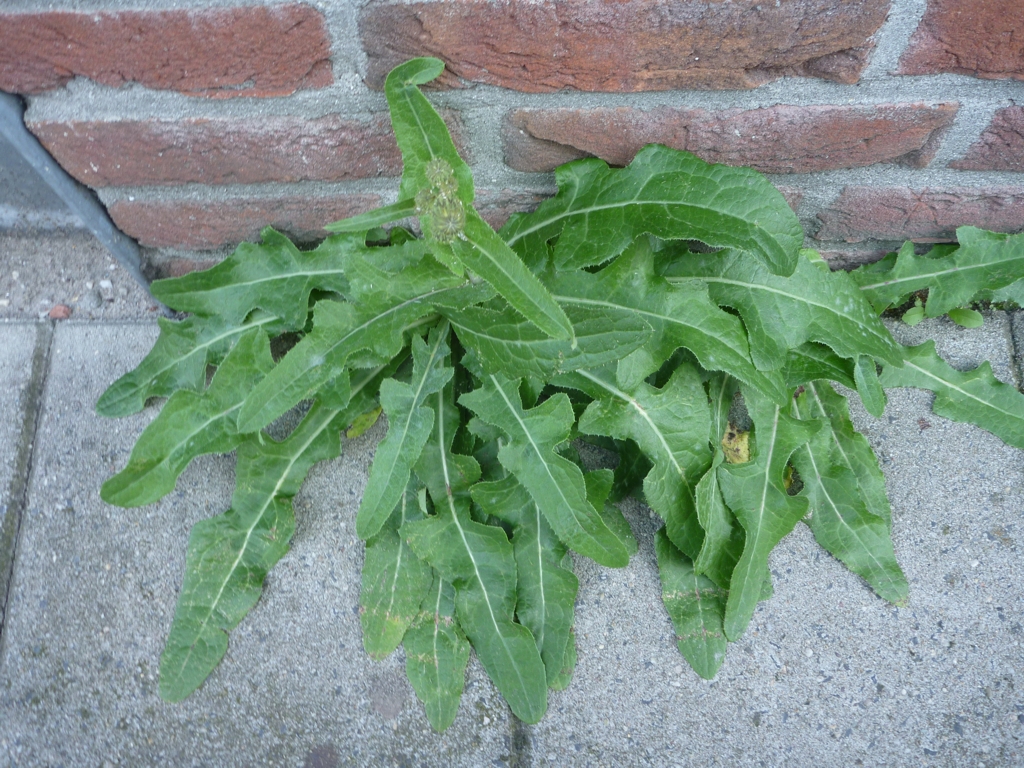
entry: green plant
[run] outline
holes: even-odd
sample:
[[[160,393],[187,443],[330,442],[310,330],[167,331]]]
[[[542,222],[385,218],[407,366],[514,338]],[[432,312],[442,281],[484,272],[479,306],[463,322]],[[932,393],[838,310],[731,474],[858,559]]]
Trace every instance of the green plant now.
[[[969,373],[954,371],[936,355],[932,342],[908,349],[895,342],[878,315],[928,289],[920,315],[937,316],[979,299],[1010,300],[1020,294],[1024,239],[963,228],[959,245],[916,257],[912,247],[852,274],[831,271],[816,252],[801,249],[804,232],[783,198],[764,178],[749,170],[709,165],[687,153],[649,145],[623,170],[589,158],[557,169],[558,195],[494,232],[473,209],[473,180],[437,114],[417,87],[441,74],[441,61],[419,58],[395,69],[385,89],[404,166],[398,203],[327,227],[338,233],[306,252],[272,229],[211,270],[153,284],[155,296],[191,318],[161,322],[161,335],[143,363],[113,384],[97,403],[100,414],[118,416],[139,411],[151,397],[170,397],[139,439],[125,469],[103,484],[103,499],[127,508],[152,503],[170,491],[187,463],[199,454],[237,450],[236,487],[230,511],[195,525],[188,544],[184,582],[160,668],[160,695],[174,702],[192,693],[223,657],[231,630],[258,600],[264,576],[286,550],[295,525],[291,503],[311,465],[339,454],[341,432],[357,433],[385,412],[389,431],[377,449],[355,524],[366,546],[361,601],[365,648],[376,659],[404,645],[408,676],[434,727],[442,731],[456,716],[470,645],[518,718],[535,723],[545,712],[547,689],[567,686],[575,664],[573,552],[609,567],[623,567],[637,550],[629,525],[612,502],[637,491],[666,524],[655,539],[665,606],[677,630],[679,651],[700,675],[711,678],[771,588],[767,559],[773,547],[803,519],[820,543],[892,603],[905,602],[909,590],[890,543],[890,510],[877,461],[831,381],[857,391],[870,413],[883,412],[886,386],[914,386],[936,391],[935,412],[982,425],[1013,445],[1024,448],[1024,397],[993,377],[987,363]],[[573,446],[583,439],[619,454],[616,469],[587,469]],[[265,428],[295,408],[302,419],[282,441],[271,438]],[[422,238],[399,226],[380,226],[418,215]]]

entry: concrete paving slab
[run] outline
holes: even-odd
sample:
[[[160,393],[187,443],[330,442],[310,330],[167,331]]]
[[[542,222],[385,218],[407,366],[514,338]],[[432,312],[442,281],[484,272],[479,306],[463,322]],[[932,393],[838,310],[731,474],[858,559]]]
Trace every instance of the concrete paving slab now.
[[[233,634],[228,656],[202,689],[182,705],[165,705],[157,698],[155,673],[181,576],[187,531],[196,520],[223,511],[231,494],[232,459],[214,456],[195,463],[164,502],[133,512],[107,507],[96,496],[101,480],[124,463],[135,438],[156,410],[112,423],[92,416],[91,406],[105,385],[140,358],[156,333],[151,325],[59,325],[31,492],[13,588],[11,617],[0,665],[0,752],[10,765],[150,764],[387,765],[848,765],[1009,766],[1024,761],[1024,700],[1018,692],[1024,635],[1024,594],[1019,585],[1019,539],[1024,529],[1024,456],[987,433],[930,414],[930,393],[894,390],[883,419],[872,419],[854,402],[854,418],[880,455],[893,505],[895,547],[911,585],[910,604],[900,609],[883,602],[799,527],[771,558],[776,595],[759,607],[747,635],[733,646],[716,681],[700,681],[674,649],[673,630],[662,605],[652,542],[657,523],[640,504],[626,508],[641,548],[627,569],[608,570],[579,559],[578,668],[569,690],[550,695],[548,716],[537,726],[517,725],[474,660],[458,720],[442,738],[432,734],[403,675],[401,653],[375,664],[361,650],[356,606],[362,550],[351,525],[379,427],[346,447],[345,457],[316,469],[295,504],[300,525],[290,554],[272,571],[262,602]],[[942,320],[894,329],[906,344],[937,336],[941,353],[961,368],[991,360],[998,376],[1012,380],[1009,317],[994,312],[981,330],[965,330]]]
[[[1013,342],[1014,356],[1014,376],[1013,383],[1020,390],[1024,385],[1024,310],[1018,310],[1010,312],[1011,324],[1011,334]]]
[[[71,309],[71,317],[76,320],[94,320],[153,319],[158,313],[156,303],[93,235],[85,231],[51,235],[8,233],[0,232],[0,319],[34,320],[46,317],[55,305],[62,304]]]
[[[357,607],[363,551],[352,524],[379,428],[349,445],[343,458],[316,468],[296,502],[298,529],[291,551],[271,573],[263,599],[233,635],[226,659],[200,691],[178,706],[158,699],[156,673],[182,575],[188,531],[194,522],[227,509],[233,484],[233,458],[212,456],[195,463],[181,478],[177,489],[159,504],[127,511],[105,505],[98,497],[100,482],[125,463],[136,437],[157,412],[153,407],[134,417],[110,422],[94,415],[91,407],[105,386],[144,356],[157,332],[152,324],[71,324],[58,325],[29,501],[12,586],[11,608],[0,672],[0,764],[13,766],[160,765],[450,766],[519,765],[515,722],[475,660],[471,662],[459,719],[442,737],[433,734],[405,676],[400,652],[381,663],[372,662],[362,649]]]
[[[899,609],[881,600],[818,545],[802,525],[778,547],[770,562],[776,594],[758,607],[746,636],[733,645],[715,681],[700,680],[674,650],[674,631],[663,609],[652,541],[657,524],[639,505],[629,512],[641,549],[629,567],[616,572],[577,560],[581,585],[576,626],[580,658],[576,676],[567,691],[550,696],[548,717],[529,730],[533,763],[563,766],[819,765],[852,766],[1009,766],[1024,763],[1024,698],[1020,695],[1024,632],[1024,592],[1020,585],[1020,539],[1024,531],[1024,454],[975,427],[950,422],[930,413],[930,392],[893,390],[883,419],[873,419],[855,402],[854,418],[880,456],[893,508],[893,536],[897,556],[910,582],[910,605]],[[984,329],[969,331],[941,320],[893,328],[903,343],[919,343],[934,334],[940,351],[957,367],[973,367],[988,358],[1001,378],[1012,380],[1008,316],[989,314]]]
[[[36,379],[42,379],[45,373],[44,360],[35,361],[37,347],[47,344],[49,330],[33,323],[0,323],[0,632],[2,632],[9,581],[22,511],[25,500],[25,482],[31,455],[31,436],[24,433],[33,428],[43,381],[34,381],[33,372]],[[45,355],[45,348],[39,352]]]

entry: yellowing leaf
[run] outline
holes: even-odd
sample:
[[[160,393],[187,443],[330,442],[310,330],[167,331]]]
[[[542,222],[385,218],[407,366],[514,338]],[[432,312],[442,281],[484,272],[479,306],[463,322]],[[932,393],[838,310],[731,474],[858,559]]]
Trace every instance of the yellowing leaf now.
[[[743,464],[750,461],[749,431],[743,431],[730,422],[721,441],[721,446],[725,456],[725,461],[730,464]]]
[[[346,431],[346,438],[350,439],[354,439],[359,437],[372,427],[377,421],[383,409],[379,406],[356,417]]]

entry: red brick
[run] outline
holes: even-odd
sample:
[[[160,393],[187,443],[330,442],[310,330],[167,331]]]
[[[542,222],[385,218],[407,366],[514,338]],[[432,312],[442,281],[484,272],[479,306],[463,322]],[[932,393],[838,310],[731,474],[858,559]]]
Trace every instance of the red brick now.
[[[29,122],[29,127],[64,168],[80,181],[94,187],[117,185],[166,185],[200,183],[214,185],[263,182],[334,181],[368,177],[401,175],[401,157],[386,113],[363,120],[346,119],[336,114],[310,120],[292,116],[271,116],[245,119],[131,120],[100,122]],[[463,144],[457,113],[445,114],[458,143]]]
[[[302,88],[322,87],[333,82],[330,60],[330,44],[322,15],[310,6],[298,3],[274,6],[230,7],[195,10],[129,11],[93,13],[57,12],[0,14],[0,89],[13,92],[36,93],[63,85],[74,77],[83,76],[114,88],[133,81],[155,89],[169,89],[202,96],[280,96]]]
[[[1024,106],[1014,106],[999,110],[979,139],[968,151],[964,158],[951,164],[951,167],[963,170],[988,170],[1024,172]]]
[[[365,6],[360,17],[360,31],[368,59],[368,84],[380,88],[389,69],[410,57],[428,55],[444,59],[452,73],[441,82],[453,87],[460,79],[531,92],[566,90],[618,92],[680,89],[752,88],[783,75],[814,76],[846,83],[856,82],[872,46],[871,38],[886,18],[890,0],[786,0],[780,3],[762,0],[679,0],[670,3],[645,0],[555,0],[551,2],[494,2],[487,0],[443,0],[436,2],[389,3],[378,0]]]
[[[856,242],[867,240],[913,240],[921,242],[940,242],[954,239],[956,227],[970,225],[1000,232],[1015,232],[1024,230],[1024,186],[1008,187],[927,189],[915,190],[903,187],[882,188],[866,187],[846,187],[834,204],[818,214],[822,226],[815,236],[818,240]]]
[[[877,247],[860,248],[853,246],[843,249],[821,250],[820,254],[834,271],[845,270],[849,271],[868,263],[874,263],[882,258],[893,249]]]
[[[929,0],[927,9],[900,62],[899,74],[922,75],[938,73],[956,73],[991,79],[1024,79],[1024,4],[1019,0]]]
[[[864,166],[882,162],[898,162],[915,167],[924,167],[934,155],[942,135],[957,113],[958,104],[928,106],[918,103],[859,106],[778,106],[760,109],[713,112],[700,109],[660,108],[648,111],[631,108],[565,109],[520,109],[509,114],[504,131],[506,164],[520,171],[550,171],[560,163],[586,156],[597,156],[616,166],[625,166],[645,143],[659,143],[692,152],[710,162],[749,166],[766,173],[803,173]]]
[[[172,258],[156,266],[160,278],[169,278],[180,277],[195,271],[203,271],[212,267],[219,263],[217,260],[200,260],[180,258]]]
[[[513,214],[533,211],[537,206],[551,195],[505,189],[499,190],[477,189],[474,206],[484,220],[497,230],[501,228]]]
[[[111,217],[120,229],[144,246],[204,250],[234,245],[240,242],[258,240],[261,228],[270,225],[303,243],[322,239],[329,234],[321,228],[327,223],[363,212],[381,204],[377,195],[341,195],[329,197],[239,197],[210,202],[198,202],[175,200],[137,201],[118,200],[109,207]]]

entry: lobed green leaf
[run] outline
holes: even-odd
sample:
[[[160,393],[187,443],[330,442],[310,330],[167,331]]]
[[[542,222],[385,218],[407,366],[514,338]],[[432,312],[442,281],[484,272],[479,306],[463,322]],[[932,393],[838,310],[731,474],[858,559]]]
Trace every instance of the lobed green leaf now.
[[[733,251],[713,254],[681,253],[661,270],[673,285],[691,284],[697,280],[706,285],[713,302],[735,308],[741,315],[749,336],[754,363],[764,371],[785,366],[788,351],[812,340],[825,344],[842,357],[854,359],[863,354],[894,365],[899,365],[901,351],[866,299],[845,271],[832,272],[814,252],[804,252],[790,278],[774,275],[747,254]]]
[[[732,575],[724,625],[726,636],[734,641],[742,635],[750,621],[768,575],[768,556],[777,543],[789,533],[807,512],[808,502],[807,498],[788,496],[784,481],[784,471],[792,453],[824,425],[819,421],[798,421],[755,393],[744,391],[746,405],[754,424],[756,444],[752,460],[743,464],[723,464],[718,469],[718,479],[725,501],[745,531],[744,547]]]
[[[513,377],[527,375],[545,380],[558,373],[583,368],[595,368],[621,359],[643,345],[651,335],[651,326],[636,313],[620,310],[571,305],[564,309],[573,326],[576,343],[575,349],[570,341],[553,339],[508,306],[497,309],[476,306],[443,310],[443,314],[450,320],[462,344],[473,351],[487,370]]]
[[[820,544],[871,585],[880,596],[896,604],[905,604],[908,594],[907,581],[896,560],[890,533],[890,514],[882,475],[867,440],[855,432],[849,418],[846,401],[825,382],[810,382],[794,401],[793,414],[803,420],[828,418],[828,427],[819,431],[793,454],[793,461],[803,483],[802,495],[807,497],[811,514],[808,524]]]
[[[405,344],[404,333],[431,312],[438,302],[477,301],[482,294],[465,280],[452,274],[431,258],[427,257],[396,272],[384,271],[360,259],[350,260],[349,271],[352,301],[319,301],[314,309],[313,328],[281,361],[268,377],[249,394],[239,416],[240,428],[249,431],[260,429],[301,401],[312,396],[329,381],[345,376],[352,357],[358,353],[365,355],[357,361],[360,367],[379,364],[392,358]]]
[[[932,408],[935,413],[954,421],[971,423],[988,430],[1013,447],[1024,448],[1024,396],[1015,388],[996,379],[988,361],[968,372],[957,371],[939,357],[935,349],[935,342],[931,340],[918,346],[905,348],[906,359],[902,368],[885,366],[880,377],[882,386],[914,387],[931,391],[936,395]]]
[[[583,474],[577,466],[557,453],[556,448],[568,440],[575,417],[566,394],[558,394],[532,409],[523,409],[518,389],[519,379],[512,380],[492,374],[487,376],[482,387],[462,396],[459,401],[484,421],[499,428],[508,436],[509,442],[499,449],[498,458],[504,468],[513,474],[526,489],[560,539],[577,552],[609,567],[622,567],[628,564],[629,557],[626,547],[607,526],[587,498]]]
[[[787,386],[795,388],[809,381],[822,380],[829,380],[837,382],[851,389],[856,389],[853,360],[841,357],[827,346],[813,342],[807,342],[788,351],[784,372]]]
[[[708,447],[710,420],[706,394],[695,369],[684,363],[678,367],[664,387],[656,388],[642,381],[628,388],[607,369],[592,371],[581,370],[556,379],[556,383],[577,388],[594,398],[580,418],[578,428],[582,433],[606,435],[618,439],[631,439],[638,445],[653,465],[643,482],[644,495],[648,505],[666,521],[669,538],[694,558],[700,550],[703,536],[694,505],[694,487],[711,462],[711,453]]]
[[[328,238],[313,251],[302,252],[285,236],[269,227],[262,231],[262,244],[243,243],[226,259],[212,268],[175,278],[155,281],[151,287],[154,296],[167,305],[179,311],[218,317],[228,323],[241,323],[254,309],[261,309],[281,319],[285,330],[300,331],[306,323],[311,292],[315,289],[345,294],[349,286],[344,269],[348,253],[357,250],[368,251],[362,239],[354,236]]]
[[[738,389],[736,380],[725,374],[718,373],[711,376],[707,383],[711,417],[710,441],[713,454],[711,465],[697,483],[694,494],[697,517],[704,534],[699,553],[692,559],[694,570],[697,574],[706,574],[716,585],[728,589],[733,571],[743,551],[745,535],[735,516],[725,503],[718,482],[718,468],[726,461],[721,445],[729,426],[728,417],[733,398]]]
[[[690,350],[705,369],[725,371],[779,403],[787,402],[788,395],[778,374],[758,370],[753,363],[743,326],[738,318],[722,310],[709,299],[706,289],[699,284],[673,285],[654,273],[653,256],[649,243],[641,240],[597,274],[581,271],[557,274],[549,280],[557,301],[567,307],[574,305],[601,311],[632,313],[651,326],[653,333],[643,349],[648,362],[640,371],[653,372],[680,347]]]
[[[279,330],[279,319],[264,312],[257,312],[239,325],[228,323],[217,317],[209,318],[192,317],[178,322],[159,318],[160,334],[152,349],[136,368],[120,377],[99,398],[96,408],[100,415],[111,417],[125,416],[141,411],[149,398],[169,396],[179,390],[201,392],[206,386],[208,365],[219,363],[239,338],[248,331],[258,328]]]
[[[879,381],[877,368],[874,360],[867,355],[861,355],[856,358],[854,365],[854,379],[858,393],[868,413],[878,418],[883,415],[887,400],[884,390]]]
[[[660,529],[655,535],[655,546],[662,588],[662,599],[674,627],[678,649],[694,670],[704,679],[712,679],[725,659],[727,644],[723,624],[728,592],[718,586],[710,579],[697,573],[691,560],[673,545],[664,529]]]
[[[364,540],[375,536],[403,497],[403,490],[408,483],[413,468],[433,428],[433,410],[425,404],[426,399],[443,388],[452,377],[453,369],[444,365],[449,351],[447,344],[448,326],[431,329],[429,345],[417,336],[412,339],[413,371],[409,385],[389,378],[380,386],[380,403],[388,418],[388,432],[377,448],[356,519],[357,535]]]
[[[567,549],[557,537],[526,490],[512,476],[499,481],[475,484],[471,491],[472,498],[484,511],[510,524],[512,528],[512,541],[517,571],[516,614],[520,622],[531,631],[545,666],[547,682],[550,686],[563,672],[574,619],[574,606],[579,583],[571,569],[571,558],[567,558]],[[569,567],[561,567],[564,561]]]
[[[764,177],[747,169],[708,164],[694,155],[659,145],[646,145],[625,169],[613,169],[599,159],[579,160],[556,169],[557,194],[532,213],[512,217],[500,234],[517,252],[539,251],[547,242],[557,239],[553,256],[558,269],[570,270],[602,264],[616,256],[638,237],[648,233],[663,239],[697,240],[714,247],[746,250],[776,274],[788,275],[795,269],[803,237],[802,227],[783,197]]]
[[[406,656],[406,674],[424,708],[431,726],[438,732],[444,731],[455,719],[464,685],[466,668],[469,659],[470,645],[455,616],[455,593],[453,585],[435,573],[433,584],[424,598],[418,616],[405,635],[403,643]]]
[[[891,306],[900,306],[915,292],[928,289],[925,313],[928,317],[936,317],[985,297],[991,292],[1003,290],[1020,280],[1024,270],[1024,234],[1011,235],[986,231],[969,225],[957,228],[958,249],[952,250],[947,246],[940,246],[924,256],[915,255],[913,242],[906,242],[896,257],[879,264],[860,268],[851,273],[851,277],[879,313]]]
[[[190,536],[183,583],[170,633],[160,661],[160,695],[167,701],[180,701],[197,689],[224,656],[228,642],[227,632],[235,627],[259,599],[265,575],[287,551],[295,526],[291,499],[298,491],[309,469],[317,462],[334,458],[340,451],[340,433],[349,414],[317,402],[294,431],[280,443],[265,437],[250,436],[239,446],[235,490],[229,511],[195,525]]]
[[[157,501],[172,490],[179,475],[194,458],[203,454],[228,452],[237,447],[245,437],[236,424],[238,413],[247,394],[273,367],[268,338],[261,329],[252,329],[239,339],[215,374],[208,390],[201,394],[185,391],[175,393],[138,439],[125,468],[102,484],[101,495],[104,501],[124,507],[138,507]]]
[[[565,313],[543,284],[526,266],[523,262],[480,216],[471,207],[466,213],[464,236],[453,241],[452,249],[460,262],[494,288],[505,300],[528,320],[552,338],[569,340],[575,345],[572,325]]]
[[[547,689],[545,668],[533,636],[527,628],[513,621],[516,602],[517,571],[512,547],[503,529],[472,521],[469,512],[469,498],[465,488],[476,479],[471,475],[454,471],[459,462],[450,451],[452,436],[444,412],[452,407],[443,392],[435,396],[438,410],[433,434],[421,462],[436,514],[426,519],[405,524],[399,532],[420,558],[427,561],[445,579],[453,583],[456,593],[455,602],[458,619],[488,674],[518,717],[528,723],[538,722],[546,709]]]
[[[414,482],[408,485],[383,528],[367,542],[365,558],[361,576],[360,613],[364,648],[372,658],[381,659],[393,652],[403,641],[407,630],[420,613],[420,607],[433,581],[433,573],[430,567],[413,553],[408,544],[399,537],[399,530],[407,523],[422,519],[424,515],[417,502],[416,495],[420,486]]]

